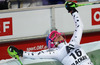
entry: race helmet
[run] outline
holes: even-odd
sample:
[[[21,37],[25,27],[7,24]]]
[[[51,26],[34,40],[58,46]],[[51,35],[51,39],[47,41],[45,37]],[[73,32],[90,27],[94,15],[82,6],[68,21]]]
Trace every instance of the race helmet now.
[[[54,41],[54,39],[57,39],[59,35],[60,36],[62,34],[56,31],[52,31],[49,36],[49,39],[50,37],[51,41]]]

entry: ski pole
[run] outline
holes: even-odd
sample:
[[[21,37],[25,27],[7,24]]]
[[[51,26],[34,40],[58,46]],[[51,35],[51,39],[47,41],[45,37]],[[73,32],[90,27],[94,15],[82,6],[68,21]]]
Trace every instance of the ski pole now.
[[[89,5],[100,4],[100,2],[96,2],[98,3],[93,3],[81,4],[76,4],[79,6],[77,7]]]
[[[65,3],[65,7],[67,7],[66,4],[68,3],[72,4],[70,3],[75,3],[71,6],[69,7],[75,7],[76,8],[77,7],[89,5],[100,4],[100,2],[95,3],[91,3],[83,4],[78,4],[70,1],[66,1]]]
[[[17,55],[14,57],[18,59],[17,60],[21,63],[19,64],[23,65],[21,61],[22,60],[20,60],[18,55]]]

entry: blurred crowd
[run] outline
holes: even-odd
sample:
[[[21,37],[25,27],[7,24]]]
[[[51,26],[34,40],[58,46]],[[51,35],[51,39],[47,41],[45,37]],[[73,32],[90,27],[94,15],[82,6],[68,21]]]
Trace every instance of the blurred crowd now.
[[[0,0],[0,10],[7,9],[8,9],[8,4],[9,0]]]
[[[65,2],[65,0],[43,0],[43,5],[48,5],[59,4],[64,4]]]
[[[64,4],[65,2],[66,1],[80,2],[84,2],[88,1],[86,2],[95,1],[100,1],[100,0],[4,0],[0,0],[0,10],[8,9],[12,7],[12,5],[17,5],[17,8],[20,8],[20,6],[22,3],[25,4],[25,7],[29,7],[32,5],[38,6],[43,5],[43,6],[46,5],[51,5],[60,4]],[[27,5],[28,3],[28,6]],[[14,7],[13,6],[13,8],[14,8]]]

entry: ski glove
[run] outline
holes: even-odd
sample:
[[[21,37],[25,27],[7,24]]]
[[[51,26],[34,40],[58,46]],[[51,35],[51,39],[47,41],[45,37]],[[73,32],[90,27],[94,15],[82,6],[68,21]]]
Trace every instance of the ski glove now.
[[[19,55],[17,56],[21,57],[23,56],[23,50],[19,50],[15,47],[13,46],[9,46],[8,48],[8,52],[10,56],[15,57],[15,55]]]
[[[70,1],[66,1],[65,4],[65,8],[69,11],[67,12],[75,13],[73,12],[78,12],[75,8],[79,6],[75,3]]]

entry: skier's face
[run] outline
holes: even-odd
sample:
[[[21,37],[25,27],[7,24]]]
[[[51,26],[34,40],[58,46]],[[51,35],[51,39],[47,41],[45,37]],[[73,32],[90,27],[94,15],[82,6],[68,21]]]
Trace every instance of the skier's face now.
[[[59,43],[61,43],[65,41],[64,37],[60,35],[60,37],[59,35],[57,39],[53,39],[55,40],[53,41],[58,43],[54,46],[58,47]]]
[[[51,38],[53,42],[58,42],[64,39],[62,35],[60,34],[62,33],[53,33],[50,38]]]

